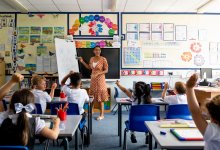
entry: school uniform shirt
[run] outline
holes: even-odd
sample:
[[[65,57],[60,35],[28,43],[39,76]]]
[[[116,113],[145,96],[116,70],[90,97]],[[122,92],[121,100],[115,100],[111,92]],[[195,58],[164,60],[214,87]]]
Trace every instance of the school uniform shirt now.
[[[132,101],[132,105],[138,105],[138,100],[133,94],[132,92],[132,95],[130,99]],[[141,103],[139,104],[144,104],[143,101],[143,97],[141,97]]]
[[[187,99],[185,94],[177,94],[175,95],[165,96],[164,101],[170,104],[187,104]]]
[[[70,88],[66,85],[65,84],[62,88],[63,92],[65,93],[67,97],[67,101],[70,103],[77,103],[79,108],[80,114],[83,114],[84,112],[83,106],[84,106],[85,101],[89,101],[89,97],[85,89],[72,89]]]
[[[35,97],[35,103],[37,103],[41,104],[42,112],[45,113],[46,107],[46,102],[51,102],[52,98],[51,97],[48,93],[41,90],[33,89],[32,91]]]
[[[204,150],[219,150],[220,148],[220,126],[214,123],[209,123],[206,129],[204,136],[205,146]]]
[[[8,111],[4,111],[6,112],[1,112],[0,115],[0,126],[1,126],[3,121],[7,118],[8,118],[12,119],[12,123],[15,124],[17,123],[18,114],[9,113]],[[40,117],[36,117],[35,120],[36,125],[35,128],[35,134],[39,134],[46,125],[45,126],[45,121],[40,119]],[[33,117],[32,116],[31,114],[27,113],[26,113],[29,118]]]

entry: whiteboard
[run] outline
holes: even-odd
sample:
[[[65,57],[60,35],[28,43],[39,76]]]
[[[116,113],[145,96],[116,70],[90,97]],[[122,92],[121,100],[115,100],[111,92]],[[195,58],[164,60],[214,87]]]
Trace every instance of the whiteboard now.
[[[59,80],[59,83],[61,83],[61,81],[64,77],[66,75],[72,70],[75,72],[79,72],[78,60],[76,58],[76,51],[75,42],[70,42],[64,39],[61,39],[55,38],[55,46],[56,50],[57,64]],[[68,85],[69,81],[69,79],[67,82]]]

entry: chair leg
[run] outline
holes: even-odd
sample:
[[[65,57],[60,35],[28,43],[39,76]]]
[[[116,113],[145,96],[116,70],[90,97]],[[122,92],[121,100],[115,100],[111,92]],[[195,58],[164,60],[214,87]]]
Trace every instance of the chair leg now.
[[[124,134],[124,139],[123,146],[123,150],[127,150],[127,133],[128,131],[125,127]]]
[[[111,112],[113,112],[115,108],[118,104],[116,103],[112,109]]]
[[[155,144],[154,149],[157,149],[157,142],[155,140]]]
[[[82,143],[81,146],[81,150],[83,150],[84,140],[84,127],[81,132],[81,139]]]
[[[118,108],[113,114],[114,115],[118,112]]]

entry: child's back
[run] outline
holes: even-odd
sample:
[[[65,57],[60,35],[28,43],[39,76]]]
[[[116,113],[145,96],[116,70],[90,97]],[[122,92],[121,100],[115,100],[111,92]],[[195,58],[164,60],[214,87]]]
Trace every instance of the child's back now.
[[[79,108],[80,114],[83,114],[84,112],[83,106],[84,106],[85,101],[89,101],[89,97],[85,89],[80,89],[81,83],[81,75],[79,73],[75,73],[71,72],[69,74],[65,76],[63,80],[61,81],[62,87],[63,92],[67,95],[67,98],[68,102],[73,103],[77,103]],[[70,80],[71,88],[66,85],[65,84],[65,83],[68,78],[70,78]]]

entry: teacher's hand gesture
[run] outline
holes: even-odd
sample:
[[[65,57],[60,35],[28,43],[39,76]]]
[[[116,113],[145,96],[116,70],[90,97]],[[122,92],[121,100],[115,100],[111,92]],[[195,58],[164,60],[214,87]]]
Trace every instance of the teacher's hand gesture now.
[[[84,62],[83,58],[81,57],[79,57],[79,60],[81,63]]]

